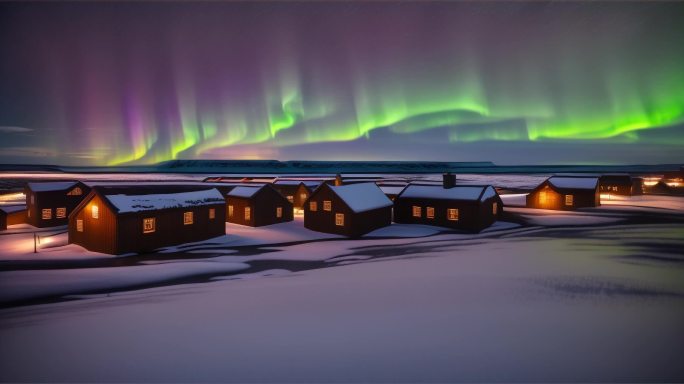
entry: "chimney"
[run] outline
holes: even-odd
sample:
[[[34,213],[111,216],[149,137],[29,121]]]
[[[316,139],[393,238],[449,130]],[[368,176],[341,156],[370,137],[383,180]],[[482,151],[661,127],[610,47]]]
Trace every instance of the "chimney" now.
[[[335,177],[335,181],[334,185],[337,186],[342,186],[343,184],[343,183],[342,179],[341,174],[337,173]]]
[[[456,184],[456,175],[453,174],[449,172],[443,174],[443,187],[444,189],[448,189],[453,188]]]

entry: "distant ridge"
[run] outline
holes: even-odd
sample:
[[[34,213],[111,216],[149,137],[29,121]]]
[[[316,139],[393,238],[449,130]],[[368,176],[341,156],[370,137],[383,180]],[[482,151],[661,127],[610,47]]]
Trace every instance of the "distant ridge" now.
[[[531,174],[575,173],[654,173],[678,170],[681,164],[639,165],[523,165],[501,166],[488,161],[476,162],[436,162],[414,161],[303,161],[253,160],[172,160],[153,165],[142,166],[90,167],[46,165],[36,165],[0,164],[0,172],[54,172],[77,173],[181,173],[220,174],[333,174],[340,173],[351,174],[388,173],[402,174],[419,173],[436,173],[451,172],[455,173],[500,174],[510,173]]]

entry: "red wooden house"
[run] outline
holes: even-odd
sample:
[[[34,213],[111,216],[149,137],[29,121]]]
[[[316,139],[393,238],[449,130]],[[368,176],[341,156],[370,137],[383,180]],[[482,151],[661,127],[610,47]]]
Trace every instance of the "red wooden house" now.
[[[14,206],[0,206],[0,230],[6,230],[9,225],[13,225],[27,222],[26,221],[26,207],[22,205],[18,205]]]
[[[232,223],[257,227],[267,225],[285,222],[293,220],[293,204],[282,195],[269,184],[266,184],[258,187],[254,186],[239,186],[234,188],[225,195],[226,203],[226,221]]]
[[[527,195],[526,199],[527,207],[535,208],[561,210],[573,210],[579,208],[600,206],[599,182],[598,177],[565,177],[553,176],[543,182]]]
[[[51,182],[28,182],[25,188],[27,215],[27,223],[37,227],[48,227],[68,224],[68,216],[90,191],[90,187],[78,181],[55,181]]]

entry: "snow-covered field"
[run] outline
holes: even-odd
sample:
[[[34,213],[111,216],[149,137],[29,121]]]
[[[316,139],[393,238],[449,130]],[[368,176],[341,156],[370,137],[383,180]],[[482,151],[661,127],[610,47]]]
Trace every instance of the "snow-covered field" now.
[[[111,256],[89,252],[67,243],[63,228],[43,230],[39,253],[33,253],[33,227],[16,225],[0,237],[0,300],[6,304],[0,311],[0,381],[177,382],[336,382],[569,381],[684,381],[684,326],[684,198],[646,196],[605,200],[600,208],[565,213],[508,206],[503,220],[477,235],[426,226],[393,224],[356,241],[304,229],[299,216],[295,221],[256,229],[227,223],[227,236],[163,250],[153,255]]]

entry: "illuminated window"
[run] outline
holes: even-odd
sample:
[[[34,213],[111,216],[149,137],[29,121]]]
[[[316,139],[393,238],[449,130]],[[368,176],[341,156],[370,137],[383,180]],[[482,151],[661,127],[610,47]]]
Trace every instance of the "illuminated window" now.
[[[282,207],[277,207],[276,210],[276,217],[278,218],[282,218]]]
[[[83,220],[81,219],[77,219],[76,222],[76,228],[77,232],[83,232]]]
[[[327,211],[331,211],[331,201],[327,200],[325,200],[324,203],[324,210]]]
[[[83,192],[82,191],[80,187],[77,187],[71,190],[71,191],[67,193],[67,195],[72,196],[77,196],[82,195]]]
[[[310,207],[310,211],[317,211],[317,202],[315,201],[311,201],[309,205]]]
[[[63,208],[56,208],[56,218],[65,218],[66,216],[66,208],[62,207]]]
[[[210,208],[209,211],[209,219],[215,219],[215,210],[214,208]]]
[[[91,208],[91,214],[92,218],[96,218],[95,219],[99,218],[99,209],[97,205],[93,205]]]
[[[52,217],[52,210],[50,209],[42,209],[42,219],[47,220],[51,219]]]
[[[193,224],[193,220],[194,216],[192,211],[188,212],[184,212],[183,221],[184,225],[188,225]]]
[[[336,226],[344,226],[344,214],[342,213],[336,213],[335,218],[335,220]]]
[[[228,215],[231,219],[233,216],[233,214],[234,210],[233,205],[229,205],[228,208]]]
[[[251,207],[245,207],[244,212],[244,219],[246,220],[250,220],[251,218]]]
[[[155,232],[156,228],[156,219],[154,218],[144,218],[143,221],[143,233],[151,233]]]
[[[426,214],[427,218],[433,219],[434,217],[434,207],[427,207],[426,210]]]
[[[539,203],[542,205],[546,205],[548,201],[548,192],[544,191],[541,191],[539,194]]]
[[[498,213],[498,206],[497,202],[494,202],[492,206],[492,214],[495,215]]]
[[[447,214],[448,220],[454,221],[458,221],[459,219],[459,211],[460,210],[451,208],[447,210]]]
[[[307,194],[305,193],[301,193],[300,195],[300,199],[302,200],[306,200],[307,196]]]
[[[30,199],[31,204],[34,204],[35,202],[35,197],[36,196],[32,195],[31,194]]]
[[[288,195],[287,198],[287,199],[289,202],[293,202],[293,197],[292,195]]]
[[[573,195],[565,195],[565,205],[567,206],[571,206],[573,205],[573,201],[574,199]]]
[[[413,217],[417,217],[420,218],[422,214],[420,206],[413,206],[412,209],[412,213]]]

